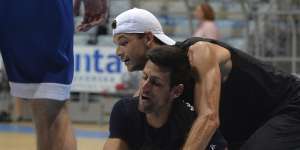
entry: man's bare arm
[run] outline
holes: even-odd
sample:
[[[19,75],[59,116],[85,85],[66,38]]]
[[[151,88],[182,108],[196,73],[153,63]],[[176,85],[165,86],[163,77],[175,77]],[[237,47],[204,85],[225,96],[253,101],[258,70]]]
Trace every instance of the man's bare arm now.
[[[219,66],[219,61],[217,55],[208,42],[197,42],[189,48],[189,52],[188,53],[190,62],[196,73],[198,78],[195,84],[195,97],[194,101],[196,110],[198,114],[198,116],[193,125],[192,129],[191,129],[185,144],[183,148],[185,150],[204,150],[207,146],[211,138],[215,132],[219,125],[219,105],[221,82],[221,74]]]
[[[128,146],[127,146],[126,142],[121,139],[115,138],[111,138],[107,139],[107,140],[104,145],[103,150],[128,150]]]

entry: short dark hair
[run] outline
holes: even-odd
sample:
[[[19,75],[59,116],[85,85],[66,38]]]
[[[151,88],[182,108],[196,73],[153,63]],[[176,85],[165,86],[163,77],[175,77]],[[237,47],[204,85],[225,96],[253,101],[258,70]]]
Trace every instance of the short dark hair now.
[[[171,46],[165,45],[163,46],[156,47],[154,48],[149,50],[146,55],[148,59],[149,60],[160,67],[167,70],[170,74],[170,85],[171,87],[175,86],[179,84],[183,84],[184,86],[184,90],[183,94],[178,98],[184,99],[189,101],[193,101],[193,97],[194,81],[191,68],[189,62],[187,54],[187,50],[179,48],[175,46]]]

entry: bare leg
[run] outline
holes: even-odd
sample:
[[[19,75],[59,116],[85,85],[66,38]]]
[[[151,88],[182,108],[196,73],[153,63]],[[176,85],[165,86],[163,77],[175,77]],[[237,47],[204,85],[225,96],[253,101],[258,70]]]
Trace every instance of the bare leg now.
[[[29,100],[31,107],[35,126],[37,134],[37,149],[40,150],[76,150],[77,145],[71,124],[70,118],[67,110],[66,101],[58,101],[52,100],[40,99],[38,100]]]
[[[16,97],[15,99],[14,108],[13,106],[13,111],[12,116],[13,114],[13,120],[16,121],[20,121],[20,118],[21,120],[23,116],[23,112],[22,107],[23,103],[21,99]]]

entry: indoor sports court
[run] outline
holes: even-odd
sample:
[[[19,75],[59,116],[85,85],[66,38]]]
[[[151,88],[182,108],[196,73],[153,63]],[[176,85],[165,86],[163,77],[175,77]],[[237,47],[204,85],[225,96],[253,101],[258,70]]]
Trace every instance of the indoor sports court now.
[[[74,111],[72,115],[75,132],[77,140],[77,144],[78,148],[83,150],[87,149],[92,150],[102,149],[103,145],[109,134],[108,131],[108,117],[109,112],[101,114],[100,108],[106,107],[110,108],[112,104],[115,100],[111,98],[107,98],[106,106],[102,106],[103,104],[93,102],[93,107],[85,105],[80,102],[69,103],[70,111]],[[16,105],[20,110],[22,118],[13,121],[12,118],[14,117],[6,118],[3,114],[4,111],[0,111],[3,113],[0,116],[1,120],[0,127],[0,149],[13,150],[32,150],[36,149],[35,130],[32,123],[31,118],[31,113],[26,103],[21,101]],[[13,107],[11,102],[15,102],[19,100],[11,99],[10,95],[5,95],[1,94],[2,99],[10,99],[10,101],[6,100],[1,100],[1,109],[5,111],[5,108],[11,108]],[[100,107],[97,110],[96,107]],[[75,99],[76,94],[73,99]],[[15,110],[12,111],[15,112]],[[103,116],[103,118],[100,117]]]
[[[108,16],[104,22],[86,32],[74,32],[74,77],[70,88],[71,96],[67,103],[68,110],[77,140],[77,150],[96,150],[103,149],[104,143],[109,137],[109,124],[111,112],[114,106],[121,98],[130,97],[139,89],[142,72],[129,72],[123,62],[116,53],[116,43],[113,42],[113,37],[112,33],[115,27],[111,25],[115,20],[117,15],[129,9],[136,7],[148,10],[156,16],[161,24],[165,34],[177,41],[181,41],[193,36],[204,35],[204,31],[199,31],[203,25],[204,20],[197,13],[198,5],[205,2],[209,4],[214,11],[214,19],[208,21],[213,24],[218,33],[215,37],[220,41],[242,50],[242,52],[259,59],[266,63],[279,68],[282,72],[290,74],[295,78],[295,83],[300,77],[300,0],[245,0],[241,1],[231,0],[107,0]],[[26,102],[10,95],[10,88],[3,61],[0,57],[0,150],[36,150],[37,145],[35,131],[31,109]],[[75,27],[79,25],[83,19],[83,5],[79,9],[79,16],[74,16],[74,21]],[[208,150],[215,150],[213,146]],[[251,89],[248,94],[253,94]],[[2,23],[0,17],[0,28]],[[0,29],[0,39],[1,40],[1,31]],[[280,93],[281,89],[276,92]]]
[[[26,122],[14,123],[5,123],[0,125],[0,143],[1,149],[10,150],[32,150],[36,149],[36,144],[34,130],[32,126],[31,122],[25,121]],[[104,142],[108,135],[107,128],[109,127],[105,126],[99,126],[92,124],[78,124],[74,124],[77,141],[78,150],[79,149],[85,150],[83,149],[93,150],[102,149]]]

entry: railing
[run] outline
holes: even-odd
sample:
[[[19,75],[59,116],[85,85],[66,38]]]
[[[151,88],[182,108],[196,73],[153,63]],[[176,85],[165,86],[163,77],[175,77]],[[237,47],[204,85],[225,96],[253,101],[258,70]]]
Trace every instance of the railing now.
[[[249,20],[248,31],[248,49],[251,54],[275,65],[287,72],[296,73],[300,74],[300,11],[268,11],[270,12],[258,13],[251,13],[252,19],[253,20]]]

